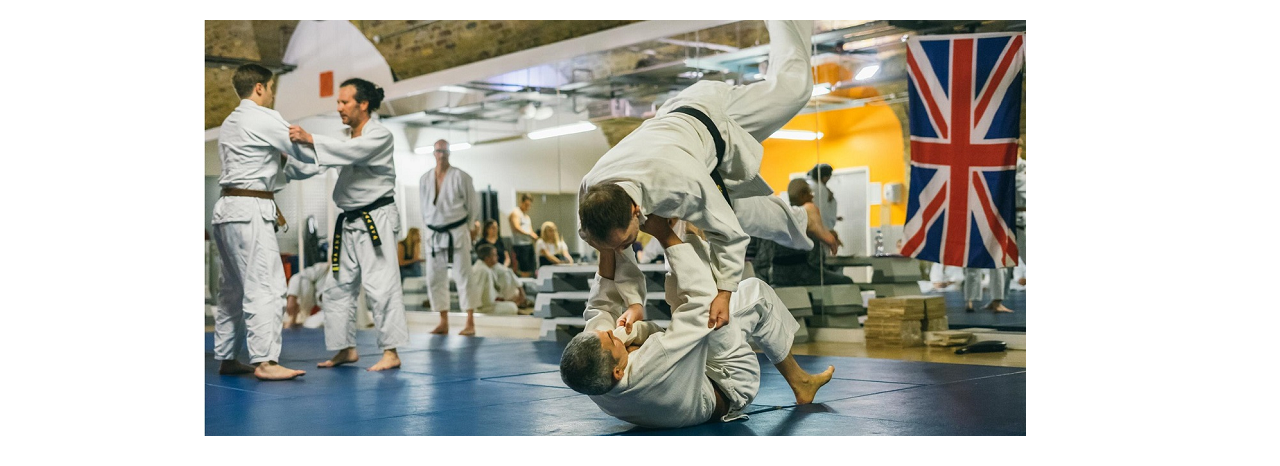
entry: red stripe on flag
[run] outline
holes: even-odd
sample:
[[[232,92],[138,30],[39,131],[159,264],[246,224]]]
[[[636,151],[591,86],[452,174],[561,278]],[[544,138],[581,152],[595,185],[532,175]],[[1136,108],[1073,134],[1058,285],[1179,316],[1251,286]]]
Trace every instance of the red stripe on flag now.
[[[926,207],[921,215],[922,222],[920,232],[912,237],[909,241],[905,243],[902,249],[904,256],[913,256],[917,250],[923,243],[929,229],[931,225],[935,220],[937,213],[946,202],[947,185],[944,183],[939,192],[934,198],[932,202]]]
[[[1001,219],[997,217],[992,209],[990,200],[986,195],[987,189],[978,172],[973,173],[973,182],[974,190],[979,198],[979,204],[986,219],[989,227],[1001,248],[1001,257],[997,258],[993,257],[997,267],[1004,263],[1006,257],[1017,257],[1016,244],[1006,235],[1004,231],[1006,227]]]
[[[949,133],[947,124],[943,117],[942,113],[931,93],[927,84],[914,59],[909,59],[908,62],[911,73],[915,79],[916,87],[921,93],[922,99],[927,105],[931,116],[938,126],[941,138],[947,138]],[[954,91],[953,94],[953,101],[954,103]]]
[[[993,96],[997,87],[1008,71],[1014,57],[1021,46],[1022,36],[1018,34],[1007,48],[1004,56],[995,73],[987,83],[987,88],[979,102],[975,112],[976,117],[975,120],[981,120],[983,115]]]

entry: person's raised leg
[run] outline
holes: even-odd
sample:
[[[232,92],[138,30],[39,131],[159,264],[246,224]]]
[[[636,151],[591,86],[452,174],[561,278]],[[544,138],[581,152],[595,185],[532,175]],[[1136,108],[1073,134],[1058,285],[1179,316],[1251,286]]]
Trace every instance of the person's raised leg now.
[[[792,119],[808,102],[812,94],[813,82],[811,64],[811,41],[813,26],[813,20],[795,21],[766,21],[770,39],[770,56],[764,80],[743,86],[737,86],[732,90],[726,114],[752,135],[758,141],[763,141]]]

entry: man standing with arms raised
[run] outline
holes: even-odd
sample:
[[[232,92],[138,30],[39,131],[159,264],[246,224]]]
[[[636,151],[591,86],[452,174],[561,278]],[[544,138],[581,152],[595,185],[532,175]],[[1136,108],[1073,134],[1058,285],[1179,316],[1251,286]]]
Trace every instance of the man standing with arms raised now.
[[[399,216],[394,204],[395,176],[392,133],[370,116],[379,108],[384,94],[382,89],[363,79],[354,78],[343,82],[338,93],[338,111],[344,124],[349,126],[343,138],[312,135],[297,125],[290,127],[290,139],[300,144],[319,166],[340,168],[332,199],[342,212],[336,220],[331,256],[333,284],[324,291],[325,347],[338,354],[318,367],[333,367],[358,360],[355,333],[356,301],[363,286],[378,334],[378,347],[383,350],[383,358],[367,370],[376,371],[400,367],[396,348],[409,343],[395,238],[400,232]]]
[[[423,219],[427,229],[432,231],[429,241],[423,242],[426,246],[426,274],[430,302],[435,310],[440,311],[440,322],[431,334],[446,334],[448,330],[448,312],[451,304],[448,285],[450,274],[456,284],[460,305],[467,313],[466,325],[459,335],[475,335],[473,315],[474,307],[468,289],[469,272],[471,268],[471,253],[472,237],[478,236],[478,231],[471,231],[470,226],[473,220],[479,219],[479,204],[470,175],[449,164],[449,143],[442,139],[434,143],[436,167],[426,172],[420,180],[420,201]]]

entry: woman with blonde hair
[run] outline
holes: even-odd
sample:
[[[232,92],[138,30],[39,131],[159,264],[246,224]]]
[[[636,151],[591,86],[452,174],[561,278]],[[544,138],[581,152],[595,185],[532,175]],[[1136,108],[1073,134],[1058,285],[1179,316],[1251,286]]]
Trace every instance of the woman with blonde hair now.
[[[411,227],[408,231],[405,239],[399,242],[397,246],[401,280],[407,277],[418,277],[423,276],[422,264],[425,260],[421,254],[422,253],[420,231],[417,227]]]
[[[572,259],[567,246],[562,237],[558,234],[558,230],[555,224],[549,220],[541,225],[540,236],[536,243],[535,248],[541,265],[553,264],[557,265],[574,263]]]

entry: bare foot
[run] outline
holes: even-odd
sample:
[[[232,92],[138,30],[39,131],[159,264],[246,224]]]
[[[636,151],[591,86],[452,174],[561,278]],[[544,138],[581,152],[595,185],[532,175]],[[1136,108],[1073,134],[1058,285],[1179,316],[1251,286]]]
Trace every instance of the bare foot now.
[[[818,390],[824,385],[829,382],[833,375],[834,371],[834,367],[829,365],[828,369],[821,373],[811,375],[797,385],[792,386],[798,405],[802,405],[812,403]]]
[[[447,322],[441,322],[435,329],[430,332],[432,334],[448,334],[448,326]]]
[[[380,361],[366,371],[378,371],[397,368],[400,367],[401,363],[397,353],[394,349],[389,350],[385,350],[383,356]]]
[[[1015,311],[1003,306],[1002,302],[994,302],[987,305],[985,309],[991,310],[997,313],[1011,313]]]
[[[242,363],[236,360],[223,360],[220,364],[218,373],[221,375],[235,375],[251,373],[255,371],[255,367],[254,366]]]
[[[299,370],[294,370],[280,365],[273,361],[269,361],[258,364],[254,371],[254,375],[261,380],[288,380],[305,374],[305,371]]]
[[[458,334],[464,336],[471,336],[475,335],[474,321],[473,314],[469,313],[463,330]]]
[[[341,350],[333,357],[329,360],[319,363],[316,367],[327,368],[336,367],[341,365],[358,361],[358,353],[354,347]]]

